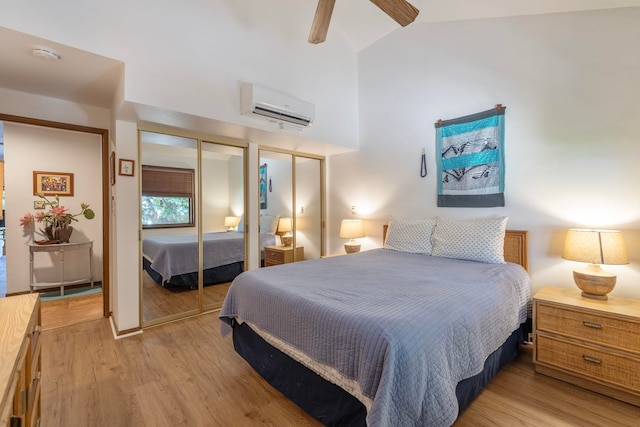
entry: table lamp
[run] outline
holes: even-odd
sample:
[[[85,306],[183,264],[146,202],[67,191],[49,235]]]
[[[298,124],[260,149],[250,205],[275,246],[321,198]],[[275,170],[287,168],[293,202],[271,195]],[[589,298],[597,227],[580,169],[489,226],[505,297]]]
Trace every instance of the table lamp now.
[[[562,257],[568,260],[590,263],[584,268],[574,270],[573,274],[575,283],[582,291],[582,297],[606,300],[608,295],[614,288],[616,281],[616,275],[602,270],[599,264],[617,265],[628,264],[629,260],[621,231],[609,230],[572,229],[567,232]]]
[[[358,219],[347,219],[343,220],[342,219],[339,236],[343,238],[351,239],[344,245],[346,254],[356,253],[360,251],[361,245],[354,240],[357,238],[361,238],[365,237],[365,234],[362,220]]]
[[[224,227],[228,227],[227,231],[236,231],[236,227],[238,226],[240,219],[240,217],[232,216],[226,216],[224,222]]]
[[[287,247],[292,247],[292,235],[291,233],[292,229],[291,218],[287,217],[284,217],[279,219],[278,227],[276,232],[280,235],[282,246]]]

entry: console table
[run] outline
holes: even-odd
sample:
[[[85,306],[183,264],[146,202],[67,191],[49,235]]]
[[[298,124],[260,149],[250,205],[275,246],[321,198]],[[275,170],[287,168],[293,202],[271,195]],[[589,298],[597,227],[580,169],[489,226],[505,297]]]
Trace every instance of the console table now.
[[[35,287],[60,287],[60,294],[64,296],[64,287],[68,285],[84,283],[89,282],[92,288],[94,284],[93,275],[93,241],[88,242],[74,243],[66,243],[45,245],[31,244],[29,246],[30,256],[29,260],[30,274],[30,290],[32,293]],[[59,282],[48,282],[34,283],[34,253],[60,253],[59,266]],[[69,281],[65,280],[64,261],[65,263],[65,253],[71,251],[77,251],[80,250],[88,250],[89,276]]]

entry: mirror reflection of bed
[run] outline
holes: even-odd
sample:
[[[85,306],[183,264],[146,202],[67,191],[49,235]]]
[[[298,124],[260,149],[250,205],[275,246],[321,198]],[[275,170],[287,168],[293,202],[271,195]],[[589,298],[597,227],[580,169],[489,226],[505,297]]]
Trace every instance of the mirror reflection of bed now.
[[[224,225],[227,217],[240,217],[244,212],[244,148],[156,132],[140,131],[142,176],[142,245],[141,298],[143,327],[219,308],[234,277],[244,270],[245,235]],[[202,247],[202,263],[199,252]]]

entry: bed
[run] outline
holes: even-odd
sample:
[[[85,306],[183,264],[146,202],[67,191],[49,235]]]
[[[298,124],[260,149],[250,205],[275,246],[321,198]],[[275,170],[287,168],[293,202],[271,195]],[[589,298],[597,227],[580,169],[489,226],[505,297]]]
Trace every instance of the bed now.
[[[439,218],[425,222],[400,219],[390,221],[385,247],[350,255],[313,260],[245,272],[234,280],[220,312],[223,335],[233,333],[234,348],[264,378],[307,412],[326,425],[411,426],[450,426],[503,366],[517,355],[531,297],[526,255],[526,232],[506,231],[506,218],[477,221],[452,221]],[[472,259],[481,252],[483,260]],[[488,241],[486,228],[492,228]]]
[[[143,268],[155,282],[169,289],[196,289],[198,285],[198,240],[197,235],[179,235],[175,236],[162,236],[145,238],[142,243],[143,261]],[[237,275],[244,271],[244,233],[235,231],[227,232],[212,232],[203,234],[203,281],[204,285],[210,285],[232,281]],[[274,245],[276,240],[273,234],[262,233],[260,239],[262,249],[266,245]]]

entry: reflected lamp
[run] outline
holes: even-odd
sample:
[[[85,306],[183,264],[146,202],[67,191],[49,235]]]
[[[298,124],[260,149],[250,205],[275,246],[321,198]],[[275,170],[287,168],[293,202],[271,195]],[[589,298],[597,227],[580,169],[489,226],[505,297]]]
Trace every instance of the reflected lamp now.
[[[291,218],[287,217],[284,217],[279,219],[278,227],[276,232],[280,235],[282,246],[287,247],[292,247],[292,235],[291,233],[292,229],[292,225]]]
[[[354,239],[366,237],[365,236],[364,228],[362,220],[358,219],[347,219],[343,220],[342,219],[339,236],[342,238],[351,239],[344,245],[346,254],[356,253],[360,251],[361,245]]]
[[[232,216],[226,216],[224,222],[224,227],[228,227],[227,231],[236,231],[238,225],[240,221],[240,217]]]
[[[612,265],[620,265],[630,263],[621,231],[611,230],[570,229],[566,237],[562,257],[568,260],[589,263],[585,268],[573,270],[574,283],[582,290],[582,297],[606,300],[608,294],[614,289],[616,282],[616,275],[602,270],[599,264]]]

